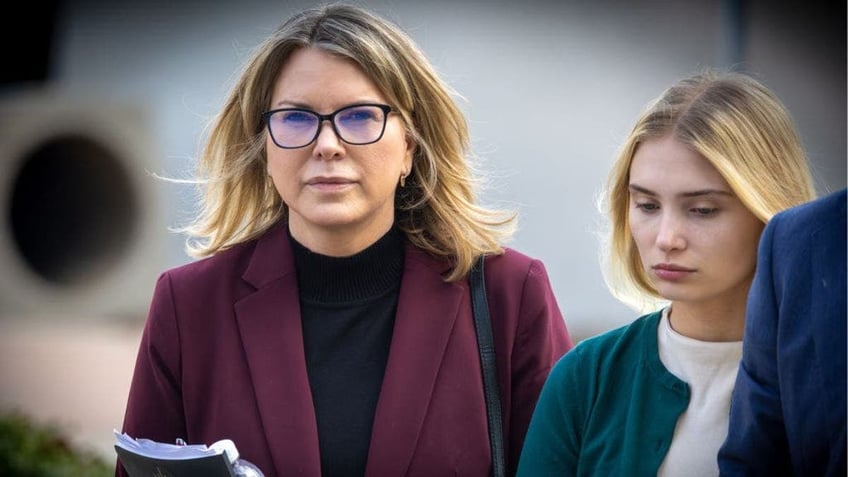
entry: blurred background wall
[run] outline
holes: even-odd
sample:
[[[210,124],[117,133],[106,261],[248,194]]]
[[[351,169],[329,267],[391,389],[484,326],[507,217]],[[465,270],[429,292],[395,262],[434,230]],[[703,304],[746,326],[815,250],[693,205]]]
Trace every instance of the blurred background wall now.
[[[81,445],[90,446],[112,458],[110,429],[120,425],[138,340],[156,275],[161,269],[190,261],[182,250],[183,238],[167,230],[191,217],[193,188],[153,178],[153,173],[176,178],[190,177],[206,123],[216,113],[248,52],[286,17],[314,2],[253,0],[238,2],[151,2],[72,0],[48,3],[5,22],[18,24],[20,35],[3,34],[11,54],[4,67],[0,98],[0,287],[0,409],[18,409],[65,426]],[[747,71],[762,80],[784,100],[798,125],[822,194],[846,185],[846,14],[844,2],[742,0],[501,2],[372,0],[358,2],[397,22],[419,43],[443,77],[463,95],[476,153],[491,179],[482,201],[519,211],[520,229],[511,245],[545,262],[571,334],[578,340],[632,320],[637,314],[608,296],[599,267],[597,234],[603,225],[595,202],[618,147],[641,109],[674,80],[709,67]]]

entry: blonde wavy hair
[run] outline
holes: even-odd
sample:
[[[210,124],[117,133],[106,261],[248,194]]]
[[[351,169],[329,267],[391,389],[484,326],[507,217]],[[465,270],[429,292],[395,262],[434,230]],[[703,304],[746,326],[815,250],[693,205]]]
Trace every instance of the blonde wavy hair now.
[[[788,112],[776,95],[755,79],[745,74],[708,71],[679,81],[660,95],[638,119],[622,147],[609,175],[601,205],[608,218],[610,227],[605,260],[606,282],[611,291],[618,299],[640,310],[652,308],[661,298],[644,269],[629,228],[629,173],[634,154],[642,142],[670,135],[707,159],[717,170],[744,205],[765,224],[778,211],[810,200],[815,197],[814,185],[799,136]]]
[[[395,192],[395,222],[414,245],[435,256],[447,258],[453,266],[445,280],[454,281],[466,276],[478,255],[504,253],[501,244],[514,233],[516,215],[511,212],[487,209],[476,204],[475,191],[480,182],[473,176],[469,156],[469,136],[466,120],[453,98],[456,93],[441,80],[423,53],[399,27],[360,7],[341,4],[331,4],[301,12],[290,18],[254,51],[234,85],[222,110],[211,124],[207,141],[199,159],[199,182],[202,186],[200,213],[193,222],[181,230],[189,235],[186,245],[188,253],[196,257],[208,256],[259,235],[288,214],[288,208],[282,201],[266,171],[265,128],[260,115],[269,107],[274,83],[281,69],[294,51],[304,48],[318,48],[355,61],[386,97],[390,105],[402,116],[406,132],[416,145],[411,173],[404,186]]]

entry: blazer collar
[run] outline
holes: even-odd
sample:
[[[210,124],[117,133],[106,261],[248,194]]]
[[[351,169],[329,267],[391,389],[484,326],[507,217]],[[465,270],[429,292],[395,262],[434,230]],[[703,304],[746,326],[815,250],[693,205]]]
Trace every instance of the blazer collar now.
[[[294,260],[286,220],[280,220],[257,239],[251,258],[242,278],[256,288],[261,289],[272,282],[289,274],[294,274],[295,270]]]
[[[234,307],[255,393],[260,417],[277,475],[321,476],[317,427],[306,366],[297,283],[294,261],[285,221],[281,221],[258,239],[243,279],[255,287],[256,291],[237,302]]]
[[[281,221],[258,239],[243,279],[255,287],[256,291],[236,303],[235,310],[269,451],[279,473],[320,477],[320,460],[316,421],[306,367],[297,283],[293,256],[285,222]],[[448,267],[445,261],[435,259],[407,242],[403,275],[390,352],[375,416],[365,476],[404,475],[411,461],[424,421],[438,373],[454,323],[468,294],[465,282],[447,283],[441,278]]]
[[[376,411],[365,476],[370,477],[393,475],[405,475],[414,453],[432,395],[438,372],[455,322],[467,294],[467,287],[461,283],[446,283],[441,276],[447,269],[446,263],[433,258],[407,243],[404,270],[389,358]]]

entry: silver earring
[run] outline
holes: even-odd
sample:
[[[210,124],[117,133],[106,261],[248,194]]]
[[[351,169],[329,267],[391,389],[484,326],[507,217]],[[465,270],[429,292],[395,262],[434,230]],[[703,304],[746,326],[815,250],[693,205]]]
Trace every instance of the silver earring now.
[[[405,185],[406,177],[407,177],[407,173],[402,173],[400,176],[400,186],[402,189]]]

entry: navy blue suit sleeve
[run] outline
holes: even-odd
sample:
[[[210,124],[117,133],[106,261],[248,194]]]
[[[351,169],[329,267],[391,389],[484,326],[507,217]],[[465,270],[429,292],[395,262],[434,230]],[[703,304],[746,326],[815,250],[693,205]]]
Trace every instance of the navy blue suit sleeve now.
[[[781,472],[791,469],[788,460],[787,439],[783,421],[778,379],[777,358],[778,303],[775,293],[773,240],[780,218],[776,217],[765,228],[759,246],[757,270],[749,295],[743,345],[743,354],[731,403],[728,437],[719,454],[719,465],[722,476],[782,475]]]
[[[731,404],[728,436],[718,455],[719,468],[723,476],[795,475],[846,476],[846,189],[839,192],[777,214],[765,228],[760,242],[757,271],[749,294],[743,345],[743,355]]]

